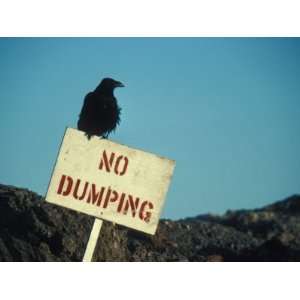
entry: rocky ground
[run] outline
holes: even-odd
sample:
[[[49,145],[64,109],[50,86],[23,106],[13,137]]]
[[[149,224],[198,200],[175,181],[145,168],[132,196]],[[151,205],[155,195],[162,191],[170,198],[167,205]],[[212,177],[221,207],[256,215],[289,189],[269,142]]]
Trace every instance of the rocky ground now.
[[[263,208],[254,210],[229,211],[223,216],[204,215],[177,221],[161,220],[156,235],[151,236],[110,223],[104,222],[94,256],[93,261],[300,261],[300,196],[295,195],[289,198]],[[81,261],[83,256],[94,218],[60,207],[46,203],[41,196],[28,190],[0,184],[0,261]]]

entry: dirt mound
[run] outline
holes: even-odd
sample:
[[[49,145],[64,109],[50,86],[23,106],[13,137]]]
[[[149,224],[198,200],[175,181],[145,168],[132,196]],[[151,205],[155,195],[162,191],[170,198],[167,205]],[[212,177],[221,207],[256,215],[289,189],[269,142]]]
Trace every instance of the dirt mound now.
[[[95,261],[300,261],[300,196],[295,195],[287,199],[260,209],[253,210],[231,211],[222,216],[205,215],[176,221],[166,220],[161,220],[155,236],[148,235],[107,222],[103,226],[93,259]],[[60,207],[46,203],[42,197],[31,191],[10,186],[0,185],[0,261],[81,261],[93,223],[95,218]]]

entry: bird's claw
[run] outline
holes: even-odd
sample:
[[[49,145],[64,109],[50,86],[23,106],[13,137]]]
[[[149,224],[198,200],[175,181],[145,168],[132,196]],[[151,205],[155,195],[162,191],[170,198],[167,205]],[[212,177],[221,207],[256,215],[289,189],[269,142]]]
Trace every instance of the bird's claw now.
[[[93,136],[87,133],[85,133],[85,135],[89,141],[90,139],[90,138]]]

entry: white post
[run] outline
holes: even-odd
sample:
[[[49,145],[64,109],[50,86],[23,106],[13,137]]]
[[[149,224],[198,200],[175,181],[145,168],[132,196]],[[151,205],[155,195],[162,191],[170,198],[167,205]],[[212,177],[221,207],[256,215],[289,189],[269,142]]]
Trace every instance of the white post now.
[[[101,228],[103,221],[100,219],[96,218],[94,222],[93,226],[89,239],[85,252],[83,259],[83,262],[91,262],[93,257],[93,255],[98,238]]]

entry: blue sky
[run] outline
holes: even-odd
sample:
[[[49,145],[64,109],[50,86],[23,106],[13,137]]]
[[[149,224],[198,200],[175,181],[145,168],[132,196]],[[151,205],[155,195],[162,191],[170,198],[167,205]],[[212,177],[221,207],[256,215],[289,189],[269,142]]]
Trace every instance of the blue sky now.
[[[85,94],[94,89],[101,79],[108,76],[123,82],[127,87],[115,91],[122,110],[122,122],[116,133],[111,136],[112,140],[137,148],[162,155],[176,160],[176,168],[162,217],[179,218],[210,212],[221,213],[228,209],[255,208],[300,192],[300,103],[300,39],[266,38],[20,38],[12,39],[0,38],[0,111],[1,155],[0,182],[28,188],[41,194],[45,194],[65,126],[75,127]]]

